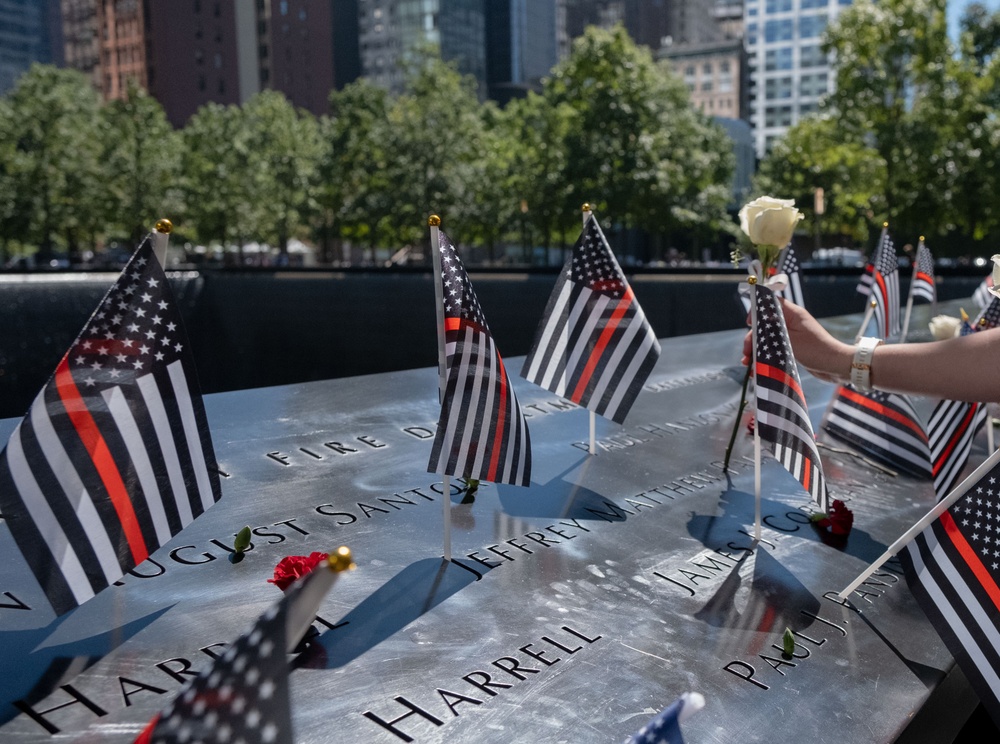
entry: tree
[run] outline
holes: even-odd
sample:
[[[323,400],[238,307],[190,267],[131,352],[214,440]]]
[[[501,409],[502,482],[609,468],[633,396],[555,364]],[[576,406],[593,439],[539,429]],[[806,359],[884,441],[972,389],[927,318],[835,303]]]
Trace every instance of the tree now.
[[[689,229],[707,225],[717,228],[732,223],[726,212],[733,164],[730,141],[722,130],[691,107],[686,86],[665,64],[655,64],[648,49],[635,45],[620,26],[611,31],[590,28],[574,42],[570,55],[554,69],[543,90],[554,106],[565,105],[571,111],[565,138],[565,209],[568,214],[585,201],[594,201],[619,224],[659,233],[682,227]]]
[[[255,195],[248,166],[251,161],[251,132],[240,107],[209,103],[198,110],[183,130],[184,146],[182,161],[185,215],[193,224],[198,238],[205,243],[217,241],[225,248],[234,242],[242,249],[249,237],[257,234],[258,226],[255,221],[258,215],[253,199]]]
[[[110,101],[102,110],[103,130],[103,161],[106,173],[104,196],[109,221],[108,228],[122,231],[136,244],[159,217],[176,218],[180,210],[181,186],[179,182],[181,150],[180,135],[171,127],[160,104],[145,91],[134,83],[130,83],[125,98]]]
[[[884,195],[886,171],[884,162],[875,150],[845,136],[836,119],[828,115],[805,118],[789,129],[783,138],[777,141],[761,165],[755,180],[755,192],[779,195],[783,198],[794,198],[798,207],[805,215],[806,223],[818,228],[813,207],[815,189],[820,187],[824,189],[825,211],[821,226],[824,232],[840,235],[849,240],[864,242],[868,237],[870,226],[882,220],[885,213]]]
[[[313,175],[321,150],[318,124],[311,114],[302,110],[297,112],[281,92],[265,91],[251,98],[243,107],[242,117],[247,128],[248,160],[244,165],[244,176],[252,192],[252,200],[257,212],[255,222],[260,227],[260,236],[266,240],[276,242],[281,254],[287,257],[288,241],[299,227],[306,224],[315,204],[312,192]]]
[[[319,221],[324,254],[329,256],[333,237],[365,243],[373,250],[382,237],[384,224],[392,208],[391,201],[387,198],[391,191],[385,178],[386,160],[383,134],[389,103],[387,92],[362,78],[330,94],[331,116],[319,122],[322,147],[315,174]]]
[[[103,186],[99,161],[99,98],[86,77],[76,71],[35,64],[21,76],[0,111],[0,142],[7,143],[0,151],[5,160],[1,170],[8,190],[5,227],[12,230],[11,237],[38,246],[41,257],[49,258],[59,242],[68,249],[71,261],[78,259],[82,241],[86,237],[94,239],[103,220],[100,198]]]

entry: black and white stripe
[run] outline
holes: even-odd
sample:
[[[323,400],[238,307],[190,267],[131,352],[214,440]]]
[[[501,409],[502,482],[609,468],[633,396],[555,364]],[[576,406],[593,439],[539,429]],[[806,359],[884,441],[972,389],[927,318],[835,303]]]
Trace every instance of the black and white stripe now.
[[[835,393],[822,425],[830,434],[891,467],[902,470],[919,477],[931,478],[931,464],[928,440],[914,408],[906,396],[878,391],[862,393],[849,386],[840,386]]]
[[[984,404],[964,401],[941,400],[932,413],[927,426],[935,491],[940,498],[950,492],[959,479],[968,461],[975,435],[987,421],[987,409]]]
[[[559,276],[521,373],[523,378],[621,424],[659,357],[660,347],[654,333],[624,276],[595,218],[591,216]]]
[[[529,485],[531,465],[530,440],[526,423],[468,277],[454,248],[444,233],[440,233],[445,321],[447,375],[440,416],[428,466],[429,472],[525,486]]]
[[[74,608],[121,577],[218,500],[220,493],[215,458],[187,341],[168,284],[147,240],[137,251],[12,435],[0,459],[0,507],[15,539],[58,615]]]
[[[1000,511],[1000,470],[993,459],[977,471],[978,482],[937,520],[921,532],[900,554],[906,577],[914,595],[995,721],[1000,722],[1000,627],[1000,589],[996,583],[1000,574]]]
[[[900,297],[898,264],[895,248],[887,229],[883,229],[874,264],[871,289],[871,296],[875,303],[874,316],[878,335],[885,341],[900,333]]]
[[[932,303],[936,301],[936,287],[933,258],[929,250],[921,239],[918,245],[913,270],[913,276],[911,284],[911,295],[914,299],[920,298]]]

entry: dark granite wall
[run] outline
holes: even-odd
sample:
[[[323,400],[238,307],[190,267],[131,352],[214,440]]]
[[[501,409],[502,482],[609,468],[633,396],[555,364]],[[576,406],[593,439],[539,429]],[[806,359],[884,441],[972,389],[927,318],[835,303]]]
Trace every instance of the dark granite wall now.
[[[430,273],[221,271],[171,275],[194,349],[204,392],[214,392],[435,365],[436,361],[433,294]],[[22,416],[114,279],[109,275],[56,275],[0,276],[0,417]],[[681,274],[651,273],[630,276],[633,289],[659,337],[737,328],[746,317],[736,297],[737,274]],[[502,355],[509,358],[527,353],[556,276],[551,273],[471,273],[472,280]],[[820,317],[862,311],[863,303],[855,293],[856,273],[804,275],[803,288],[808,308]],[[982,277],[939,277],[939,297],[944,300],[970,296]]]

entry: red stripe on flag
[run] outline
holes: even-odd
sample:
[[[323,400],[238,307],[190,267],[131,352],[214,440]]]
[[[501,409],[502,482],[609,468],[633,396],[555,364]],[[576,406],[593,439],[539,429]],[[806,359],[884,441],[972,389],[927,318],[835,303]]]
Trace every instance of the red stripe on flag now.
[[[579,403],[584,392],[603,353],[622,318],[635,299],[629,287],[616,307],[590,355],[579,380],[570,398],[574,402]]]
[[[942,466],[947,460],[966,430],[970,425],[970,420],[974,415],[976,408],[974,403],[969,409],[960,426],[956,429],[948,443],[946,448],[938,459],[933,465],[932,471],[932,475],[936,477]]]
[[[495,354],[498,363],[499,373],[498,380],[500,384],[500,401],[497,407],[498,415],[491,456],[487,480],[493,482],[496,478],[500,451],[504,435],[506,412],[507,388],[507,378],[504,366],[499,354]]]
[[[922,441],[927,441],[926,435],[920,427],[910,419],[905,416],[847,388],[841,387],[839,393],[842,397],[851,401],[860,406],[867,408],[876,413],[892,420],[910,429],[920,437]]]
[[[887,305],[888,295],[884,278],[880,272],[876,271],[873,278],[878,285],[880,292],[880,296]],[[889,308],[885,306],[884,327],[882,330],[883,338],[888,339],[889,337]]]
[[[804,465],[802,483],[803,487],[807,492],[811,492],[810,486],[812,466],[811,459],[803,456]]]
[[[915,278],[920,279],[930,284],[934,284],[933,277],[923,272],[918,271]]]
[[[782,383],[796,393],[800,401],[804,401],[805,397],[801,388],[794,378],[783,370],[779,368],[758,361],[756,362],[757,374]]]
[[[139,564],[148,557],[149,551],[142,536],[139,524],[126,488],[108,447],[76,386],[65,356],[58,365],[55,375],[56,387],[70,420],[91,458],[117,514],[135,563]]]
[[[462,321],[461,318],[455,317],[446,317],[445,319],[444,326],[446,331],[455,331],[459,330]]]
[[[976,577],[980,584],[992,601],[996,609],[1000,611],[1000,589],[991,576],[989,571],[983,564],[975,551],[962,534],[952,518],[951,514],[946,511],[941,515],[940,520],[949,538],[966,564]]]

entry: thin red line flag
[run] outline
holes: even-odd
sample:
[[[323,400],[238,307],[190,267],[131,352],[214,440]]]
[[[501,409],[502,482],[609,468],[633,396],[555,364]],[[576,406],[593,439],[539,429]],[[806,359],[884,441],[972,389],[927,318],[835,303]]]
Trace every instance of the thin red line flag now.
[[[756,425],[762,440],[772,445],[775,457],[805,488],[825,513],[829,506],[824,474],[797,368],[788,339],[782,310],[772,290],[758,283],[755,290],[757,310],[755,376],[757,402]]]
[[[147,238],[139,247],[13,433],[0,458],[0,512],[56,613],[62,614],[83,603],[144,560],[221,497],[215,457],[189,344],[169,284]]]
[[[524,486],[530,485],[531,456],[528,428],[469,278],[455,249],[446,235],[439,232],[441,258],[443,292],[447,378],[438,425],[428,467],[429,472]]]
[[[618,423],[622,423],[660,355],[660,346],[595,218],[591,216],[561,272],[521,373],[527,380]]]

